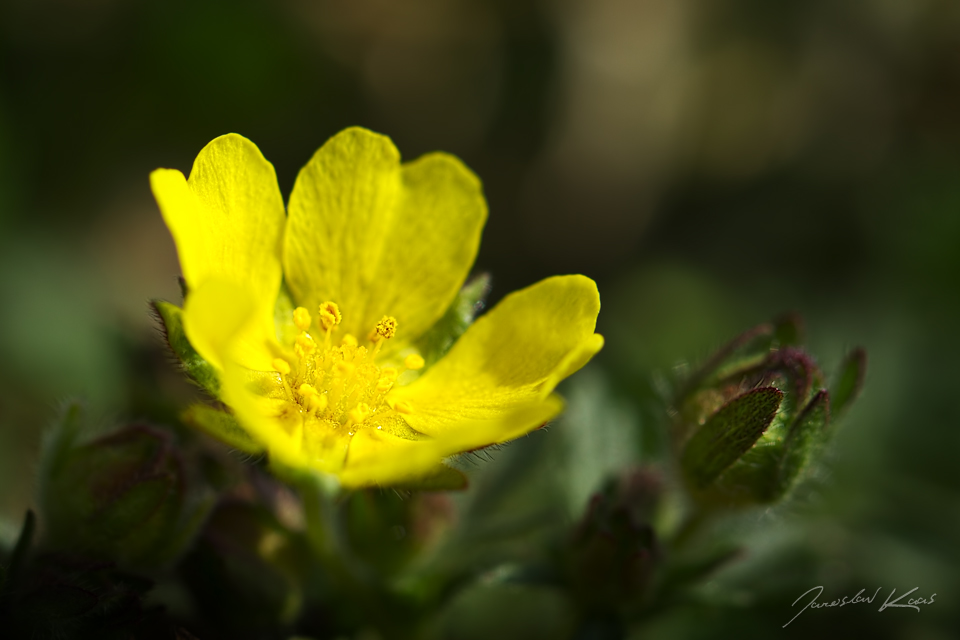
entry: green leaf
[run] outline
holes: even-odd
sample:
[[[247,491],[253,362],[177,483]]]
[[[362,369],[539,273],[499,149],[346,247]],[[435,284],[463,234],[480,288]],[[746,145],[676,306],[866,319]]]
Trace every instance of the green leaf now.
[[[832,399],[832,407],[834,416],[838,417],[847,410],[860,393],[865,377],[867,356],[864,348],[856,348],[846,356],[840,368],[840,372],[831,388],[830,395]]]
[[[453,345],[472,323],[477,312],[482,308],[484,300],[490,289],[490,278],[488,274],[482,274],[477,276],[463,287],[454,301],[442,317],[416,344],[422,355],[427,366],[432,365],[448,352]]]
[[[251,437],[247,431],[238,423],[235,417],[225,411],[201,404],[194,404],[184,411],[181,417],[184,422],[239,450],[253,454],[263,452],[263,447]]]
[[[163,324],[165,336],[168,344],[181,363],[185,372],[196,382],[214,397],[219,397],[220,383],[219,376],[215,368],[201,356],[195,350],[187,338],[183,329],[181,308],[164,301],[156,300],[151,303]]]
[[[747,392],[730,401],[709,418],[690,439],[684,448],[681,459],[681,466],[688,480],[697,488],[704,488],[714,481],[722,472],[735,462],[754,445],[775,418],[784,394],[774,387],[761,387]]]

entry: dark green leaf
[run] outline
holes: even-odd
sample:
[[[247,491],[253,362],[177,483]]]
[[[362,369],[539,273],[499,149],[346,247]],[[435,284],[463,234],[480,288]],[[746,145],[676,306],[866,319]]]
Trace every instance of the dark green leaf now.
[[[773,387],[763,387],[746,392],[729,402],[709,418],[690,439],[684,448],[681,460],[681,466],[688,480],[697,488],[704,488],[712,482],[726,469],[751,448],[772,422],[783,399],[783,392]]]

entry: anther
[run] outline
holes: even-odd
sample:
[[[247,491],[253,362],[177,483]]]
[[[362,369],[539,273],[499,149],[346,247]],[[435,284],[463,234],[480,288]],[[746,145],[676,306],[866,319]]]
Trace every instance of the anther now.
[[[291,372],[291,368],[289,364],[284,360],[280,358],[276,358],[272,360],[272,365],[275,371],[279,372],[282,375],[287,375]]]
[[[342,317],[341,313],[337,304],[329,301],[321,304],[319,310],[320,325],[325,331],[329,331],[341,323]]]
[[[391,316],[384,316],[375,326],[373,339],[390,339],[395,335],[397,328],[397,320]]]
[[[413,353],[407,356],[404,360],[404,364],[407,369],[413,370],[417,370],[421,369],[425,366],[425,362],[423,358],[418,354]]]
[[[361,423],[371,415],[370,407],[365,403],[360,403],[350,411],[349,416],[351,423]]]
[[[320,412],[324,411],[328,404],[328,399],[326,395],[316,394],[318,395],[310,395],[305,398],[308,407],[311,411]]]
[[[311,322],[311,317],[309,311],[303,307],[297,307],[293,312],[293,320],[298,329],[305,332],[310,328]]]
[[[304,383],[299,386],[298,391],[302,398],[307,398],[319,395],[318,392],[314,387],[308,383]]]
[[[357,340],[352,334],[345,334],[341,340],[341,344],[345,346],[351,346],[355,347],[359,344]]]
[[[305,354],[310,355],[316,350],[316,344],[309,334],[305,333],[302,333],[296,340],[296,344],[302,349]]]
[[[387,391],[395,382],[398,376],[398,370],[392,367],[385,367],[379,371],[381,376],[377,384],[377,391],[382,392],[380,393]]]

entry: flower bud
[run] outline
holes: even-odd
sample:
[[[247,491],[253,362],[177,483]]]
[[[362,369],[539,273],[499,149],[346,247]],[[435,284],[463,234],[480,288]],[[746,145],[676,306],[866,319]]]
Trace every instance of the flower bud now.
[[[650,522],[661,492],[659,477],[647,471],[631,471],[610,484],[592,497],[586,513],[576,529],[569,551],[569,576],[572,589],[583,607],[589,611],[614,611],[639,599],[644,594],[659,563],[659,544]]]
[[[115,432],[89,441],[81,441],[78,408],[73,405],[45,441],[40,470],[40,506],[48,547],[113,560],[126,567],[147,568],[163,566],[180,554],[209,510],[213,499],[204,491],[188,485],[183,463],[170,433],[156,428],[140,425],[126,426]]]
[[[789,492],[808,467],[813,454],[826,440],[831,412],[831,396],[841,397],[844,409],[852,402],[862,382],[865,360],[862,350],[855,351],[845,362],[831,392],[825,388],[824,376],[811,356],[799,346],[802,333],[799,318],[788,317],[772,324],[762,325],[746,332],[721,349],[679,385],[674,402],[674,435],[684,479],[695,499],[700,503],[726,505],[767,504],[778,501]]]

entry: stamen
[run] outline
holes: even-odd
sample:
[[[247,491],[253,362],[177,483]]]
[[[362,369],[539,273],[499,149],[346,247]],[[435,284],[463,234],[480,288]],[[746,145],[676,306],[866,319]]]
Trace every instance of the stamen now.
[[[357,424],[361,423],[369,417],[372,413],[369,406],[365,403],[359,403],[355,408],[350,411],[349,416],[350,422]]]
[[[323,329],[328,332],[341,323],[342,317],[341,313],[337,304],[329,301],[321,304],[319,308],[319,312],[320,324]]]
[[[391,339],[396,333],[398,321],[392,316],[384,316],[376,325],[370,337],[371,341],[383,339]]]
[[[332,332],[342,321],[341,311],[334,302],[324,302],[319,308],[317,327],[312,335],[308,333],[312,323],[312,317],[305,307],[296,307],[293,312],[293,320],[300,332],[292,347],[296,358],[279,357],[272,360],[272,367],[278,373],[288,402],[283,409],[302,421],[309,420],[318,426],[323,423],[327,428],[348,427],[349,435],[353,435],[359,425],[390,409],[384,397],[396,383],[403,368],[394,366],[379,368],[374,361],[384,343],[396,335],[398,323],[393,316],[383,316],[369,336],[372,345],[359,346],[356,336],[345,333],[338,344],[331,344]],[[404,362],[407,369],[419,369],[424,366],[423,358],[415,354],[406,358]],[[412,413],[410,403],[400,402],[393,409],[398,413]],[[311,428],[304,431],[304,437],[313,437]],[[316,331],[324,331],[322,343]]]
[[[311,317],[309,311],[303,307],[297,307],[293,312],[293,317],[294,323],[301,331],[305,332],[310,328],[311,322]]]
[[[423,358],[418,354],[413,353],[407,356],[404,360],[404,364],[407,369],[413,370],[417,370],[421,369],[425,366],[425,362]]]
[[[310,410],[319,413],[323,412],[327,408],[328,402],[327,396],[318,394],[319,395],[311,395],[306,398],[306,402]]]
[[[316,349],[316,343],[310,335],[304,332],[296,340],[297,347],[300,347],[305,355],[311,355]]]
[[[395,368],[387,367],[380,371],[381,376],[377,383],[376,390],[381,393],[384,393],[390,389],[395,382],[398,376],[398,372]]]

